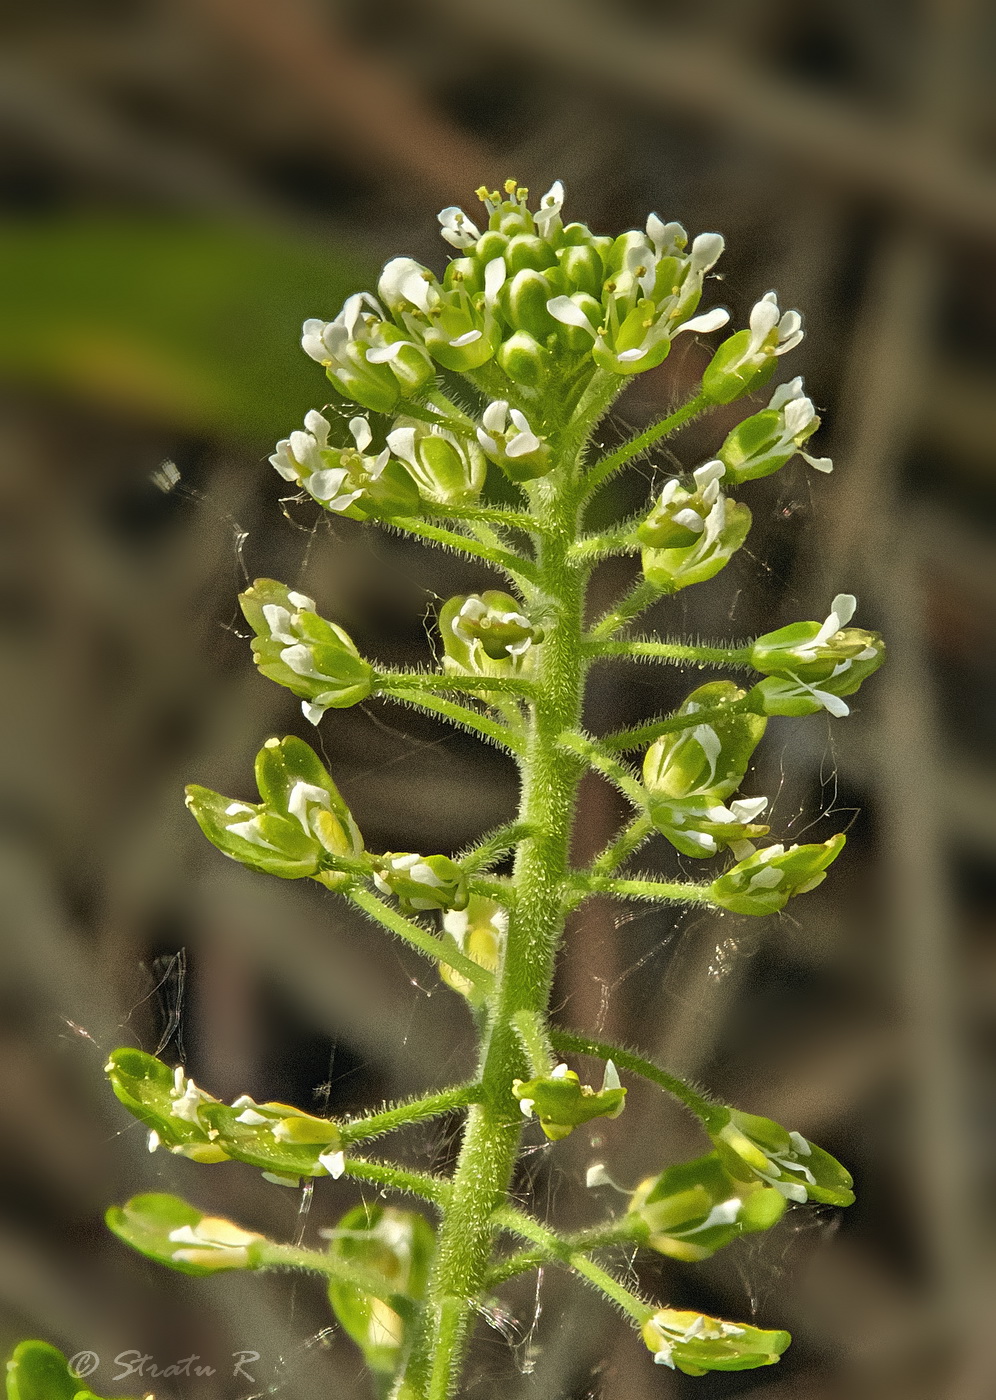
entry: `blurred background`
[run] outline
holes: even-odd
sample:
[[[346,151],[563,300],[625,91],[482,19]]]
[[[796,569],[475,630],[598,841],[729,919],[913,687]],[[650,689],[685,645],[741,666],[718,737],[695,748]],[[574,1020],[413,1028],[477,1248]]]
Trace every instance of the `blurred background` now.
[[[309,1202],[235,1163],[210,1169],[156,1154],[105,1087],[100,1066],[117,1043],[158,1049],[212,1090],[342,1112],[449,1082],[470,1068],[473,1037],[465,1007],[431,973],[317,887],[271,881],[229,864],[203,841],[181,805],[185,780],[251,798],[251,758],[270,732],[305,731],[294,698],[254,674],[234,598],[247,579],[266,574],[303,588],[371,654],[393,664],[428,660],[438,599],[490,584],[486,571],[291,501],[265,456],[330,389],[297,344],[305,316],[329,317],[396,252],[443,267],[434,212],[512,174],[539,195],[559,176],[568,184],[569,214],[609,233],[643,223],[648,210],[727,237],[720,293],[739,323],[769,286],[807,315],[808,335],[784,374],[804,373],[836,471],[818,479],[799,461],[747,492],[756,522],[746,549],[719,577],[658,609],[647,624],[737,638],[825,612],[839,589],[859,595],[858,621],[886,633],[892,657],[845,719],[772,720],[750,791],[776,794],[774,830],[792,840],[848,828],[850,843],[822,889],[766,921],[590,904],[571,928],[556,997],[562,1023],[629,1040],[737,1103],[810,1135],[853,1167],[860,1199],[850,1211],[793,1210],[771,1235],[700,1265],[641,1264],[641,1282],[663,1300],[791,1328],[796,1342],[778,1369],[693,1380],[663,1370],[600,1301],[551,1271],[504,1291],[480,1329],[465,1393],[487,1399],[988,1400],[996,1391],[993,1187],[996,1183],[993,697],[996,204],[993,8],[973,0],[699,0],[406,0],[38,0],[4,10],[0,86],[0,422],[5,732],[0,1052],[0,1343],[35,1334],[102,1359],[90,1382],[99,1393],[204,1397],[369,1395],[357,1356],[310,1280],[174,1277],[128,1254],[102,1227],[103,1208],[140,1190],[172,1190],[284,1238],[334,1222],[359,1189],[325,1182]],[[374,849],[450,851],[513,810],[514,776],[500,757],[420,716],[376,703],[325,717],[320,746]],[[634,1086],[626,1115],[551,1149],[533,1127],[521,1182],[544,1217],[581,1225],[623,1200],[584,1191],[585,1167],[601,1159],[624,1185],[703,1149],[694,1129],[657,1097]],[[676,704],[699,678],[623,666],[598,672],[588,722],[613,727]],[[691,343],[630,389],[606,435],[641,426],[687,392],[709,351]],[[215,1377],[112,1381],[124,1349],[170,1363],[196,1352]],[[584,790],[578,855],[602,845],[623,811],[595,781]],[[457,1125],[433,1125],[392,1143],[405,1160],[446,1171]],[[730,424],[718,414],[672,444],[686,466],[709,456]],[[674,459],[664,450],[627,477],[612,505],[630,509]],[[595,603],[607,604],[629,580],[621,563],[597,576]],[[253,1384],[230,1374],[236,1349],[258,1351]]]

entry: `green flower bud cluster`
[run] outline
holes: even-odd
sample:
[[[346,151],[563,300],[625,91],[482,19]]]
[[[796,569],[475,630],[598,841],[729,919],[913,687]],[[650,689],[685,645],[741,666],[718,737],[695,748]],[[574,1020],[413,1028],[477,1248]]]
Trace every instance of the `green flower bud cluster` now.
[[[289,438],[278,442],[275,453],[268,460],[285,480],[301,485],[324,509],[359,520],[410,517],[420,514],[421,500],[417,485],[401,463],[392,460],[389,447],[374,455],[367,452],[373,436],[368,419],[358,416],[349,420],[349,427],[353,440],[353,447],[336,447],[329,444],[330,422],[321,414],[312,409],[305,417],[305,429],[292,432]]]
[[[491,676],[530,676],[535,660],[533,648],[542,641],[543,633],[520,610],[520,604],[514,597],[498,590],[488,590],[479,595],[458,595],[448,600],[440,610],[439,625],[444,650],[443,669],[452,674]]]
[[[446,910],[442,915],[443,932],[453,938],[461,952],[486,971],[494,973],[498,971],[508,932],[508,911],[502,905],[484,896],[471,895],[466,908]],[[474,987],[467,978],[444,963],[440,963],[439,970],[442,980],[454,990],[462,994],[475,1006],[483,1003],[484,993]]]
[[[647,1231],[646,1244],[664,1255],[687,1262],[700,1262],[742,1235],[767,1230],[777,1222],[786,1207],[786,1194],[757,1180],[736,1180],[726,1169],[718,1152],[713,1152],[689,1162],[671,1166],[657,1176],[646,1179],[637,1188],[628,1207],[630,1214],[637,1217]]]
[[[277,1102],[259,1104],[244,1094],[228,1106],[197,1086],[180,1065],[173,1069],[147,1053],[126,1047],[113,1051],[104,1069],[117,1099],[149,1130],[149,1151],[162,1148],[205,1164],[237,1159],[260,1169],[268,1181],[283,1185],[297,1185],[301,1176],[341,1176],[345,1168],[340,1131],[337,1123]]]
[[[745,1324],[734,1324],[691,1311],[661,1308],[642,1327],[642,1336],[656,1363],[698,1377],[710,1371],[730,1371],[752,1369],[778,1362],[792,1340],[786,1331],[765,1330]]]
[[[363,841],[353,817],[319,758],[309,746],[295,737],[269,739],[256,757],[255,772],[261,801],[257,805],[233,800],[199,785],[188,785],[186,803],[206,836],[222,853],[253,869],[291,879],[311,877],[332,888],[349,878],[335,865],[339,860],[354,861],[363,855]]]
[[[467,908],[469,896],[466,874],[458,864],[444,855],[423,856],[415,853],[387,853],[382,856],[370,857],[374,883],[382,893],[395,895],[403,909],[415,912],[440,909],[461,911]]]
[[[160,1264],[189,1275],[204,1276],[230,1270],[251,1270],[261,1267],[260,1247],[269,1243],[264,1235],[241,1228],[228,1219],[207,1215],[178,1197],[163,1193],[151,1193],[134,1197],[122,1207],[112,1207],[105,1215],[107,1225],[115,1235],[138,1252]]]
[[[754,305],[749,318],[749,327],[734,334],[718,348],[703,375],[702,392],[711,403],[726,404],[763,387],[774,373],[777,358],[796,347],[804,337],[801,314],[795,310],[780,313],[776,292],[769,291]]]
[[[623,1112],[627,1090],[620,1085],[615,1065],[610,1059],[606,1064],[602,1088],[598,1092],[589,1085],[582,1085],[577,1074],[565,1064],[559,1064],[549,1074],[526,1081],[514,1079],[511,1090],[519,1102],[521,1111],[526,1118],[536,1115],[546,1137],[553,1142],[566,1137],[577,1127],[599,1117],[616,1118]]]
[[[716,456],[725,468],[725,483],[735,485],[772,474],[784,466],[797,452],[813,468],[823,473],[832,472],[832,459],[814,457],[803,450],[803,446],[819,427],[820,421],[811,401],[803,392],[803,379],[798,377],[777,387],[766,409],[745,419],[728,434]]]
[[[846,839],[843,833],[839,833],[824,843],[786,846],[776,844],[747,856],[711,884],[708,890],[709,898],[716,904],[732,912],[753,915],[766,915],[782,909],[791,897],[811,891],[826,879],[826,870],[843,848]]]
[[[655,826],[677,850],[691,857],[708,857],[722,849],[767,833],[768,828],[753,823],[767,805],[766,797],[724,803],[742,784],[752,755],[766,728],[766,719],[754,713],[738,711],[663,736],[648,748],[643,765],[643,780],[649,796],[648,811]],[[746,694],[728,680],[704,684],[689,695],[678,710],[678,717],[738,704]]]
[[[764,1182],[788,1200],[800,1204],[809,1201],[843,1207],[852,1204],[855,1198],[852,1177],[834,1157],[796,1132],[787,1130],[773,1120],[729,1108],[727,1121],[710,1132],[718,1155],[726,1171],[739,1183]]]
[[[6,1400],[98,1400],[85,1381],[72,1370],[64,1354],[48,1343],[38,1340],[25,1340],[15,1347],[6,1363]]]
[[[751,690],[749,702],[760,712],[770,715],[807,715],[824,709],[838,718],[849,714],[849,707],[841,697],[855,693],[865,679],[880,667],[885,657],[885,646],[879,634],[847,626],[856,609],[855,596],[841,593],[834,598],[825,622],[798,622],[757,638],[750,651],[750,665],[767,676]]]
[[[374,690],[375,669],[361,657],[347,632],[317,615],[314,600],[273,579],[258,579],[238,598],[243,613],[256,634],[252,643],[253,658],[262,675],[289,689],[302,700],[303,714],[316,725],[327,709],[353,706],[368,697]]]
[[[393,1375],[404,1353],[408,1326],[414,1309],[426,1296],[429,1272],[435,1245],[435,1231],[421,1213],[378,1204],[361,1204],[345,1214],[334,1229],[323,1232],[329,1240],[329,1253],[335,1260],[382,1282],[393,1295],[394,1306],[364,1290],[359,1284],[334,1279],[328,1286],[329,1299],[338,1322],[362,1351],[366,1365],[379,1375]]]

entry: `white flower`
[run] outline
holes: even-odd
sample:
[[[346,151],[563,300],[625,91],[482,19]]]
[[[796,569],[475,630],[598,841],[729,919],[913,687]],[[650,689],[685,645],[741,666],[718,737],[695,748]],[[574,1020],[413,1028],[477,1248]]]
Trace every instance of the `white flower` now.
[[[482,427],[477,428],[477,437],[484,451],[491,456],[515,458],[524,456],[539,450],[542,445],[540,438],[533,432],[525,415],[518,409],[509,409],[508,401],[498,400],[489,404],[482,414]],[[513,431],[509,431],[506,424],[510,418]]]
[[[766,452],[765,456],[776,456],[793,446],[808,464],[820,472],[829,473],[833,468],[832,458],[824,457],[815,457],[804,451],[801,445],[814,431],[814,421],[818,425],[818,418],[811,400],[803,393],[803,377],[798,376],[787,383],[777,387],[768,405],[768,409],[781,412],[783,419],[783,425],[777,440]]]
[[[750,339],[743,358],[750,358],[766,352],[778,356],[788,352],[800,343],[804,336],[801,314],[795,309],[780,314],[776,291],[769,291],[753,306],[749,320]],[[773,332],[777,333],[774,347],[768,347],[766,343]]]

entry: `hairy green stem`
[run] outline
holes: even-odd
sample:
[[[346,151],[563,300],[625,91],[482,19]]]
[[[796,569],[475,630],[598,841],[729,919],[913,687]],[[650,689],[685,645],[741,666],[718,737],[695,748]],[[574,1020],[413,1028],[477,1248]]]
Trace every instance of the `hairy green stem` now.
[[[616,642],[597,640],[589,643],[590,650],[602,657],[627,657],[668,662],[685,661],[697,664],[710,664],[735,667],[749,666],[749,648],[742,647],[734,648],[695,645],[649,640],[636,639]]]
[[[638,1053],[615,1044],[560,1029],[551,1029],[550,1037],[555,1049],[561,1053],[579,1053],[602,1059],[612,1059],[618,1068],[634,1073],[657,1085],[682,1103],[708,1128],[723,1126],[725,1108],[712,1102],[698,1089]]]
[[[493,984],[493,975],[462,953],[453,940],[443,940],[413,921],[406,918],[372,892],[357,886],[346,888],[345,894],[354,904],[400,939],[416,949],[436,965],[443,963],[457,971],[483,992],[489,992]]]
[[[589,874],[596,876],[610,876],[654,834],[655,829],[648,815],[641,813],[630,822],[617,837],[608,844],[591,865]]]
[[[551,475],[527,486],[541,530],[535,535],[537,596],[550,623],[539,658],[525,751],[521,760],[522,786],[518,819],[527,831],[517,845],[513,882],[515,894],[502,966],[480,1055],[481,1102],[470,1109],[448,1209],[440,1229],[425,1314],[395,1394],[405,1400],[445,1400],[453,1393],[475,1308],[487,1280],[493,1245],[494,1213],[503,1204],[515,1162],[523,1119],[512,1090],[513,1079],[525,1077],[529,1066],[512,1022],[522,1012],[545,1015],[564,918],[562,892],[569,873],[569,846],[577,791],[584,765],[559,745],[559,737],[579,724],[586,668],[582,644],[586,570],[568,558],[578,527],[577,461],[588,433],[619,385],[600,379],[588,388],[588,421],[572,423],[570,452]]]
[[[376,682],[379,690],[397,692],[415,690],[464,692],[473,695],[506,694],[528,698],[532,696],[534,688],[529,680],[512,677],[497,677],[454,675],[446,675],[433,672],[402,672],[382,671],[377,673]]]
[[[520,754],[522,746],[518,737],[506,726],[489,718],[481,713],[425,691],[401,689],[397,691],[386,687],[381,692],[382,696],[440,715],[455,725],[475,733],[513,754]]]
[[[668,416],[634,437],[594,465],[588,475],[585,486],[585,495],[590,496],[624,465],[644,452],[656,442],[674,432],[712,406],[706,398],[700,394]]]
[[[677,732],[687,728],[716,723],[736,714],[747,712],[749,708],[743,699],[718,706],[700,709],[690,713],[676,714],[651,721],[643,725],[617,731],[601,737],[598,742],[603,749],[626,751],[646,746],[665,734]]]
[[[517,584],[527,583],[535,585],[537,581],[537,571],[533,562],[514,552],[479,541],[467,535],[432,525],[422,520],[405,518],[404,531],[446,548],[481,559],[507,575]]]
[[[383,1110],[339,1125],[341,1139],[344,1146],[357,1142],[366,1141],[399,1128],[435,1117],[477,1101],[481,1090],[476,1083],[456,1087],[433,1094],[412,1099]]]
[[[595,640],[608,639],[631,622],[662,596],[662,591],[658,586],[641,577],[633,586],[628,594],[609,612],[602,617],[591,629],[586,639],[589,643]]]

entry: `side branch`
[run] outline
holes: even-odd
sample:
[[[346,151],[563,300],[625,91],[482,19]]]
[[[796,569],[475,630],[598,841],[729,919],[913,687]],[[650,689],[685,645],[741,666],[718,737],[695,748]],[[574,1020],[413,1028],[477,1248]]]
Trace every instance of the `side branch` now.
[[[588,474],[585,484],[586,495],[589,496],[629,461],[643,453],[656,442],[674,432],[713,405],[702,395],[698,395],[676,411],[631,439],[615,451],[597,462]]]
[[[405,1194],[429,1201],[441,1209],[445,1209],[449,1202],[451,1191],[450,1183],[446,1179],[429,1174],[398,1167],[391,1163],[374,1162],[363,1158],[347,1157],[345,1163],[345,1175]]]
[[[535,695],[535,686],[530,680],[514,677],[498,677],[451,675],[434,672],[408,672],[378,671],[376,678],[378,690],[382,692],[390,691],[398,693],[413,690],[452,691],[474,695],[493,693],[507,694],[528,699]]]
[[[480,1085],[473,1083],[452,1088],[399,1103],[380,1112],[339,1124],[340,1137],[344,1146],[357,1142],[366,1141],[402,1127],[439,1116],[456,1108],[463,1107],[480,1100]]]
[[[655,602],[663,596],[661,588],[641,577],[633,586],[628,594],[609,612],[602,617],[590,630],[587,636],[589,642],[610,638],[634,620]]]
[[[602,894],[614,895],[618,897],[664,903],[712,903],[708,893],[709,885],[681,882],[663,882],[651,879],[627,879],[593,875],[579,875],[572,880],[573,889],[583,895]]]
[[[639,639],[619,641],[606,641],[593,638],[587,641],[586,650],[591,654],[603,657],[625,657],[666,662],[683,661],[701,665],[715,665],[734,668],[744,668],[749,666],[750,648],[690,645],[650,639]]]
[[[371,891],[353,885],[344,891],[348,898],[373,919],[426,957],[435,965],[444,963],[465,977],[485,995],[492,991],[494,976],[462,953],[453,940],[445,941],[393,909]]]
[[[551,1042],[559,1053],[585,1054],[600,1059],[612,1059],[617,1067],[638,1075],[653,1083],[678,1100],[698,1118],[707,1129],[722,1126],[721,1117],[725,1111],[723,1106],[715,1104],[698,1089],[637,1053],[613,1044],[555,1028],[550,1031]]]
[[[459,854],[455,858],[468,874],[485,871],[498,862],[504,855],[521,841],[532,834],[532,828],[525,823],[511,822],[499,827]]]
[[[596,741],[581,733],[567,732],[559,736],[558,745],[582,758],[593,768],[614,783],[625,796],[642,812],[646,807],[647,795],[642,785],[631,770],[611,753],[604,752],[601,741]]]
[[[589,1259],[585,1253],[573,1246],[570,1240],[561,1237],[526,1214],[506,1206],[495,1212],[494,1219],[497,1225],[532,1242],[553,1262],[563,1264],[591,1284],[639,1326],[648,1320],[656,1310],[653,1305],[628,1288],[619,1280]]]
[[[453,531],[413,518],[405,519],[403,531],[449,549],[481,559],[506,574],[518,585],[524,580],[535,586],[539,580],[535,565],[523,556],[513,551],[483,543],[459,532]]]
[[[598,742],[606,750],[626,751],[648,745],[663,735],[702,725],[713,724],[735,714],[748,712],[747,698],[727,704],[698,710],[691,713],[677,714],[651,721],[644,725],[617,731],[601,737]]]
[[[402,689],[395,690],[393,686],[384,688],[379,692],[382,696],[437,714],[456,726],[473,732],[516,756],[523,752],[523,744],[519,737],[504,725],[477,711],[425,691]]]

